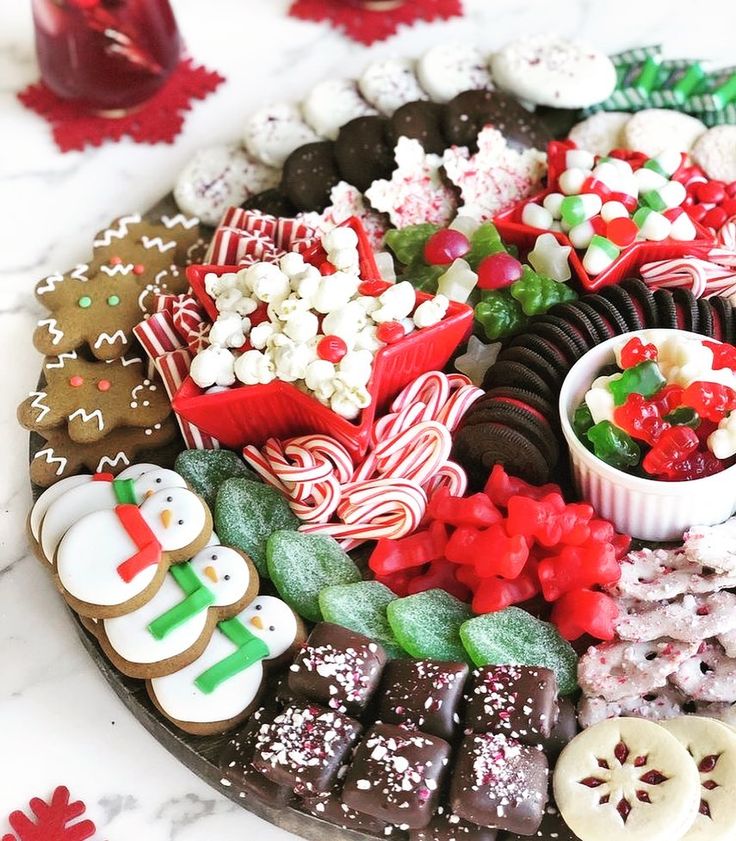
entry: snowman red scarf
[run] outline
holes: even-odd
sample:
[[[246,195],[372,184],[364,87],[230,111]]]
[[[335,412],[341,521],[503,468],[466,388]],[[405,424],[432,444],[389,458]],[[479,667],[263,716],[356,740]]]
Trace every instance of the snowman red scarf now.
[[[158,540],[136,505],[130,504],[122,504],[115,507],[114,511],[125,531],[135,545],[138,551],[124,561],[117,567],[117,571],[123,581],[129,583],[143,570],[160,563],[162,556],[162,547]]]

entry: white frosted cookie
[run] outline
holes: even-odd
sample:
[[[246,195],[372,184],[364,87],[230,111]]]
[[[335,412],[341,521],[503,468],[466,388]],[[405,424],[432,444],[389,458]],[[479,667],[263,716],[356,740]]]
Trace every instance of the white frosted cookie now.
[[[698,119],[689,115],[668,109],[645,109],[634,114],[624,128],[624,140],[626,148],[641,152],[648,156],[653,157],[665,151],[678,151],[689,152],[695,142],[706,130],[705,125]]]
[[[622,147],[624,142],[623,129],[631,117],[630,113],[610,111],[611,112],[602,111],[592,115],[574,126],[570,131],[569,137],[578,147],[597,155],[607,155],[612,149]]]
[[[258,162],[237,146],[223,145],[204,148],[198,151],[180,173],[174,189],[174,196],[180,211],[196,216],[207,225],[217,225],[226,209],[232,206],[238,206],[253,195],[277,185],[279,178],[277,170]]]
[[[330,79],[317,84],[310,92],[302,104],[302,110],[307,123],[321,136],[332,140],[336,139],[340,128],[348,122],[357,117],[377,114],[376,110],[363,99],[354,80],[347,79]]]
[[[588,46],[554,36],[540,35],[531,37],[523,37],[511,42],[492,56],[490,62],[494,83],[499,87],[528,102],[560,108],[581,108],[591,106],[609,97],[616,86],[616,72],[613,64],[608,56]]]
[[[460,93],[469,90],[488,88],[492,87],[491,79],[486,60],[479,50],[467,44],[454,43],[438,44],[429,50],[418,60],[417,75],[420,83],[432,100],[442,103],[448,102]]]
[[[604,721],[585,730],[571,741],[562,752],[556,766],[553,781],[555,801],[566,823],[581,841],[673,841],[682,837],[695,820],[700,802],[701,791],[698,770],[689,753],[675,737],[657,723],[637,718],[618,718]]]
[[[728,841],[733,838],[736,824],[736,733],[724,723],[712,719],[689,715],[680,717],[662,724],[690,753],[699,771],[701,786],[701,806],[693,824],[687,833],[683,836],[682,841]]]
[[[321,139],[304,120],[300,108],[293,103],[276,103],[257,110],[247,121],[244,130],[243,140],[245,147],[252,156],[268,166],[281,167],[288,156],[298,147]]]
[[[390,116],[400,107],[409,102],[426,99],[427,97],[418,82],[413,62],[407,59],[390,58],[369,64],[358,81],[359,89],[366,100],[384,115]]]
[[[692,149],[693,160],[703,169],[710,178],[730,183],[736,180],[736,125],[723,125],[709,129],[698,138]]]

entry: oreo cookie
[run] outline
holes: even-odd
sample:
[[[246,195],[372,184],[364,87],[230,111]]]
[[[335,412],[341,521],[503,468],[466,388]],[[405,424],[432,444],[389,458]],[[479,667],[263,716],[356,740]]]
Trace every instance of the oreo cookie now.
[[[677,310],[671,293],[666,289],[659,289],[654,292],[654,298],[657,308],[657,327],[661,328],[676,329],[678,328]]]
[[[493,400],[504,400],[515,405],[522,405],[541,415],[551,421],[556,417],[556,409],[554,403],[535,393],[515,386],[497,386],[489,390],[472,405],[471,410],[484,403]]]
[[[519,346],[512,348],[507,348],[501,351],[496,362],[510,361],[520,363],[538,375],[555,388],[560,388],[567,372],[562,365],[561,370],[555,367],[545,360],[545,358],[528,347]]]
[[[607,299],[597,294],[591,294],[583,297],[581,301],[589,306],[599,313],[607,322],[613,331],[613,335],[621,335],[629,332],[628,326],[623,316],[613,304]]]
[[[550,478],[550,468],[543,455],[535,445],[519,431],[502,424],[490,422],[466,427],[456,434],[453,449],[453,459],[466,469],[472,490],[479,490],[483,488],[494,465],[501,463],[509,473],[535,485],[545,484]]]
[[[656,326],[657,318],[657,310],[652,291],[646,283],[638,278],[626,278],[620,285],[630,296],[640,312],[641,319],[645,327],[651,328]]]
[[[587,302],[580,300],[568,302],[576,311],[584,314],[594,327],[599,337],[599,343],[615,336],[616,334],[614,327],[596,310]]]
[[[426,153],[442,154],[448,145],[444,136],[442,126],[445,108],[442,104],[420,100],[407,103],[396,110],[390,119],[388,133],[390,143],[394,148],[398,140],[402,136],[418,140]]]
[[[591,345],[587,343],[582,333],[568,320],[548,313],[535,317],[533,321],[533,328],[536,333],[541,325],[549,325],[554,326],[565,332],[568,337],[576,349],[577,357],[581,356],[590,349]]]
[[[634,304],[630,295],[622,288],[616,285],[612,285],[601,290],[599,294],[604,298],[612,303],[623,317],[627,326],[629,331],[634,331],[642,329],[644,325]]]
[[[259,210],[263,213],[279,217],[288,218],[294,217],[298,211],[283,191],[277,188],[273,188],[254,195],[244,202],[241,207],[246,210]]]
[[[690,289],[680,287],[672,290],[672,298],[677,309],[678,325],[681,329],[692,332],[699,332],[698,327],[699,320],[697,300]]]
[[[484,127],[491,126],[499,131],[504,135],[509,146],[519,150],[534,148],[544,150],[553,136],[547,125],[534,114],[528,111],[514,98],[495,90],[469,90],[459,94],[447,104],[444,121],[444,132],[451,145],[466,146],[477,152],[477,136]]]
[[[564,379],[570,367],[566,360],[565,356],[553,344],[534,333],[524,333],[519,335],[519,340],[504,350],[499,356],[505,358],[514,360],[514,357],[506,355],[511,351],[517,348],[522,349],[528,349],[532,351],[549,365]],[[517,359],[514,361],[521,361]]]
[[[590,348],[604,340],[602,336],[607,336],[608,332],[601,320],[598,328],[590,319],[582,310],[575,306],[576,302],[565,302],[553,306],[549,311],[550,314],[564,319],[570,323],[583,338]]]
[[[362,192],[368,189],[375,180],[389,178],[395,166],[393,151],[394,147],[388,139],[388,119],[377,116],[363,116],[351,120],[340,129],[335,145],[335,157],[342,178]]]
[[[708,300],[702,298],[697,300],[698,316],[698,332],[711,338],[715,338],[714,327],[714,313]]]
[[[714,329],[715,337],[723,342],[733,343],[734,339],[734,319],[733,308],[729,301],[723,298],[717,296],[709,299],[706,302],[712,310],[714,317]]]
[[[335,144],[329,140],[303,145],[292,152],[285,161],[282,177],[281,189],[299,211],[322,211],[330,204],[330,191],[341,179],[335,156]]]
[[[510,361],[497,362],[489,370],[484,378],[483,389],[489,389],[496,386],[518,385],[523,388],[539,394],[550,401],[554,401],[554,394],[550,387],[541,376],[528,369],[522,363]]]

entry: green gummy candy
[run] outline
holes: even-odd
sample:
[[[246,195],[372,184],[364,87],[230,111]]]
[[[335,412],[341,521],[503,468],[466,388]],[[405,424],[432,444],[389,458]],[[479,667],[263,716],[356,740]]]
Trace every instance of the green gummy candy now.
[[[406,265],[423,259],[423,252],[426,240],[441,228],[437,225],[429,223],[422,223],[395,230],[390,230],[385,237],[385,243],[399,261]]]
[[[304,618],[316,622],[323,619],[319,600],[320,592],[330,585],[351,584],[361,580],[361,573],[348,554],[342,550],[338,543],[332,538],[318,535],[308,535],[294,531],[278,531],[270,536],[267,546],[267,559],[268,573],[283,600]]]
[[[247,467],[237,454],[228,450],[202,450],[192,449],[182,452],[177,458],[175,464],[175,470],[182,476],[192,489],[203,497],[210,508],[214,507],[216,495],[219,488],[226,480],[233,478],[241,478],[259,482],[257,475]]]
[[[391,658],[405,657],[405,653],[398,643],[387,619],[387,606],[398,598],[388,587],[376,581],[362,581],[350,584],[330,586],[323,589],[319,596],[319,604],[324,620],[339,625],[366,636],[380,643]]]
[[[437,292],[439,279],[447,270],[447,266],[442,266],[428,265],[420,262],[416,262],[409,265],[401,277],[402,280],[408,280],[417,290],[433,294]]]
[[[572,646],[561,637],[554,626],[536,618],[520,608],[510,607],[502,611],[478,616],[464,623],[460,629],[460,636],[467,652],[476,666],[509,664],[514,665],[543,666],[552,669],[557,677],[560,694],[572,694],[577,688],[577,656]]]
[[[459,634],[460,626],[472,616],[469,606],[442,590],[435,589],[392,601],[387,608],[388,622],[399,643],[405,651],[413,657],[451,661],[468,661]]]
[[[240,549],[250,556],[262,576],[267,575],[266,547],[268,539],[274,532],[285,529],[295,530],[301,524],[281,494],[269,486],[246,479],[235,478],[226,480],[217,493],[214,512],[214,528],[222,544]]]
[[[487,222],[480,225],[470,237],[471,245],[471,249],[464,258],[469,264],[474,271],[477,270],[478,265],[482,259],[492,254],[508,251],[507,250],[496,227],[491,222]]]

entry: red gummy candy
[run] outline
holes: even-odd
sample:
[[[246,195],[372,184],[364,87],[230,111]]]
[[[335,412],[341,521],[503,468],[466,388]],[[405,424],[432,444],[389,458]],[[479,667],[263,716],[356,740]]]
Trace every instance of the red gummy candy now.
[[[621,369],[627,369],[645,361],[656,361],[658,357],[658,351],[656,346],[650,343],[644,344],[639,337],[634,337],[628,341],[621,351],[620,355],[621,365]]]
[[[536,539],[542,546],[551,547],[560,543],[579,544],[587,540],[589,536],[588,524],[593,514],[593,508],[586,504],[566,505],[561,495],[557,493],[547,494],[541,501],[519,496],[509,499],[507,528],[511,534],[520,534],[529,539]]]
[[[554,602],[563,594],[575,589],[597,585],[609,585],[615,583],[620,578],[620,567],[616,559],[614,547],[610,544],[602,544],[595,541],[590,541],[580,546],[566,546],[557,554],[543,558],[539,564],[538,573],[543,595],[547,601]]]
[[[625,403],[615,408],[613,417],[615,424],[634,438],[653,445],[660,436],[670,425],[662,417],[656,403],[647,399],[639,393],[633,392],[627,396]]]
[[[378,576],[386,576],[409,569],[422,566],[436,560],[444,558],[445,548],[447,544],[447,533],[443,524],[439,522],[433,522],[427,530],[418,532],[397,540],[391,539],[379,539],[369,559],[369,568]]]
[[[717,383],[697,381],[692,383],[684,389],[682,396],[682,404],[694,409],[700,417],[716,422],[720,421],[728,413],[736,409],[736,391],[727,386]]]
[[[416,574],[411,570],[401,570],[403,571],[387,575],[375,575],[375,580],[387,587],[398,597],[404,597],[409,595],[408,587]]]
[[[682,396],[684,389],[680,386],[675,384],[671,384],[663,387],[657,394],[650,398],[649,402],[655,406],[658,410],[660,415],[663,417],[670,413],[680,406],[682,402]]]
[[[487,527],[503,520],[501,513],[490,500],[486,494],[478,493],[468,497],[457,497],[451,496],[447,488],[441,488],[432,495],[427,510],[427,515],[430,519],[456,526],[469,526],[479,528]]]
[[[583,588],[564,593],[556,602],[551,612],[551,620],[556,626],[562,637],[569,641],[575,640],[584,634],[606,641],[613,639],[615,635],[615,621],[619,613],[616,602],[607,594]]]
[[[469,587],[459,581],[457,574],[463,567],[455,567],[444,559],[432,561],[427,571],[412,579],[408,587],[408,594],[412,595],[432,589],[442,589],[462,601],[468,602],[471,594]]]
[[[709,450],[698,450],[678,464],[672,467],[666,474],[666,479],[670,481],[686,481],[706,477],[720,472],[728,466],[728,462],[719,459]]]
[[[712,365],[713,369],[718,370],[726,368],[736,371],[736,347],[729,344],[712,342],[705,340],[701,343],[713,351],[713,361]]]
[[[500,611],[508,607],[532,599],[539,591],[539,586],[534,572],[525,570],[513,580],[506,580],[496,577],[483,579],[475,591],[472,604],[473,611],[477,614],[482,614]]]
[[[658,476],[665,476],[697,449],[699,442],[696,432],[688,426],[676,426],[664,431],[656,443],[643,459],[642,465],[645,471],[651,475]]]
[[[514,578],[518,576],[527,560],[529,552],[526,540],[520,535],[509,536],[503,524],[499,523],[483,530],[466,527],[458,527],[448,541],[445,551],[446,558],[453,563],[473,565],[476,573],[483,578],[497,575],[507,578]]]
[[[538,500],[551,493],[561,494],[561,488],[552,482],[541,486],[534,486],[516,477],[509,476],[502,465],[496,464],[493,468],[483,491],[490,499],[492,503],[500,508],[506,508],[511,497],[516,496],[523,496]]]

